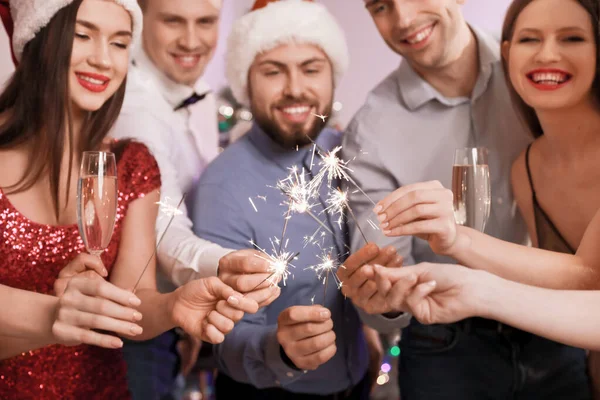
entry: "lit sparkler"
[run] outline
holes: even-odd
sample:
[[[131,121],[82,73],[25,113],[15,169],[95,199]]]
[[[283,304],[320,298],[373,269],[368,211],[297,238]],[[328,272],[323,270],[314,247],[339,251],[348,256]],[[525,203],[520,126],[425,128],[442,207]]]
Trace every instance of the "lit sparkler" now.
[[[161,201],[154,203],[160,206],[159,209],[160,217],[166,216],[169,217],[173,217],[184,214],[183,213],[178,207],[180,206],[175,206],[171,204],[171,200],[169,197],[165,197],[164,201]]]
[[[324,286],[324,303],[325,303],[328,284],[330,275],[332,275],[337,288],[338,290],[344,285],[339,279],[336,274],[337,268],[345,268],[339,261],[338,259],[332,257],[332,248],[327,250],[323,250],[322,254],[318,257],[320,262],[316,265],[305,268],[312,270],[316,273],[318,279],[323,282]]]
[[[342,190],[338,188],[337,190],[332,190],[326,202],[329,206],[324,211],[330,212],[339,216],[337,222],[341,228],[345,214],[346,209],[353,220],[357,228],[361,234],[366,243],[368,243],[368,239],[360,226],[356,217],[352,209],[349,204],[348,199],[348,192]]]
[[[272,287],[277,286],[280,281],[283,281],[283,285],[286,286],[286,282],[290,275],[290,267],[295,268],[295,266],[291,264],[291,261],[295,259],[299,256],[299,253],[293,253],[286,251],[277,251],[275,241],[271,239],[272,251],[274,252],[271,254],[259,246],[252,240],[249,242],[262,254],[256,256],[270,263],[269,264],[268,271],[270,275],[250,291],[251,292],[255,290],[265,282],[269,282]]]

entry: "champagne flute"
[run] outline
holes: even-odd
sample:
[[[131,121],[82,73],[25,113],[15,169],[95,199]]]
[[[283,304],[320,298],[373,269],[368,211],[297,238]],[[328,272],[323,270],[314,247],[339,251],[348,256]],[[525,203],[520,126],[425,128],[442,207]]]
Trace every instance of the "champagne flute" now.
[[[486,224],[489,218],[491,202],[491,188],[488,161],[488,149],[484,148],[462,148],[456,149],[455,153],[452,177],[452,189],[454,197],[454,212],[455,220],[457,224],[470,227],[484,233]]]
[[[77,215],[79,231],[88,252],[93,255],[100,256],[110,243],[115,223],[117,210],[117,173],[115,155],[109,152],[92,151],[83,153],[78,184],[77,207]]]

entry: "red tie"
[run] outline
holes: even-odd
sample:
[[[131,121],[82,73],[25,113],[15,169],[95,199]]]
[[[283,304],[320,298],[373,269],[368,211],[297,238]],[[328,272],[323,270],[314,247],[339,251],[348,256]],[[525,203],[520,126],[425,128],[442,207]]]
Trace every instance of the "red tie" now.
[[[10,12],[9,4],[9,0],[0,0],[0,18],[1,18],[9,38],[9,42],[12,42],[13,27],[13,23]],[[17,65],[17,61],[11,46],[11,52],[13,61],[15,65]]]

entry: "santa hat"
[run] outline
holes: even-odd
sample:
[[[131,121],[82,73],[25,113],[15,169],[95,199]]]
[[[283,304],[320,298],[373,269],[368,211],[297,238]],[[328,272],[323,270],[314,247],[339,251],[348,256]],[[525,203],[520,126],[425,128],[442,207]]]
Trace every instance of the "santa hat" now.
[[[292,42],[314,44],[320,47],[327,55],[333,66],[334,80],[337,84],[347,69],[349,62],[349,55],[344,33],[333,16],[327,10],[323,5],[311,1],[291,0],[280,1],[272,0],[258,0],[250,12],[236,21],[228,38],[226,58],[226,73],[230,87],[237,101],[245,106],[249,106],[248,85],[247,87],[248,72],[258,54],[273,49],[279,45]]]
[[[12,40],[13,30],[13,23],[12,18],[10,12],[10,8],[8,0],[0,0],[0,19],[1,19],[9,39],[9,44]],[[13,51],[11,45],[11,53],[13,61],[16,66],[17,63],[16,58]]]
[[[71,4],[74,0],[12,0],[10,5],[12,16],[14,20],[13,45],[13,51],[18,60],[20,59],[26,44],[34,38],[37,33],[47,25],[58,11]],[[141,34],[143,23],[143,17],[142,12],[136,0],[112,0],[116,3],[120,5],[130,13],[133,23],[133,38],[132,45],[138,42]]]

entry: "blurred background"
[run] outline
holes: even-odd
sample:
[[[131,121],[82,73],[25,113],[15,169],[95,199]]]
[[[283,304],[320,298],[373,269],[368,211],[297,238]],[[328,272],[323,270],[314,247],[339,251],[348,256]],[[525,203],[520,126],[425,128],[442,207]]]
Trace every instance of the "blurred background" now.
[[[379,82],[399,65],[401,58],[389,50],[379,35],[368,13],[364,8],[364,0],[321,0],[337,18],[346,34],[350,50],[351,63],[349,71],[337,89],[334,120],[329,122],[343,129],[364,101],[368,92]],[[223,147],[229,142],[230,137],[243,133],[252,119],[252,115],[235,104],[229,93],[224,73],[224,56],[226,41],[232,22],[250,9],[255,0],[224,0],[220,28],[221,36],[215,56],[205,74],[205,79],[220,96],[220,129],[223,135]],[[397,400],[398,396],[395,371],[398,357],[401,351],[398,334],[382,337],[384,357],[377,381],[378,385],[371,398],[378,400]],[[505,12],[511,0],[468,0],[464,6],[464,13],[468,21],[480,28],[499,36]],[[185,399],[212,399],[211,382],[212,374],[205,373],[214,367],[208,349],[204,349],[209,353],[198,363],[194,379],[187,381]],[[0,82],[4,82],[14,69],[10,56],[8,41],[4,28],[0,25]]]

